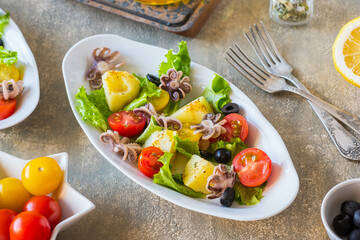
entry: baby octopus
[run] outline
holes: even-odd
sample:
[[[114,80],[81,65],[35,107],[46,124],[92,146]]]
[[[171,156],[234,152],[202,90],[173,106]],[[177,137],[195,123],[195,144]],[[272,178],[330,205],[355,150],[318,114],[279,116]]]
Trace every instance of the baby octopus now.
[[[0,100],[7,100],[12,99],[21,94],[21,93],[23,89],[23,82],[21,81],[17,81],[16,83],[13,79],[11,80],[6,80],[0,83]]]
[[[108,131],[101,134],[100,137],[101,142],[111,144],[114,152],[119,153],[122,158],[123,161],[127,160],[131,162],[132,162],[136,161],[139,153],[141,152],[142,148],[139,144],[135,143],[131,143],[129,138],[125,137],[120,138],[118,132],[109,130]]]
[[[102,84],[102,76],[105,72],[109,70],[113,70],[125,64],[126,63],[116,63],[119,58],[120,54],[118,51],[111,52],[110,48],[104,47],[100,48],[95,48],[92,53],[93,64],[86,75],[86,80],[90,81],[90,84],[93,89],[97,89],[101,88]]]
[[[236,174],[234,165],[232,165],[230,171],[228,171],[225,165],[221,164],[219,164],[219,165],[215,167],[213,174],[207,180],[207,184],[206,186],[207,190],[211,192],[211,194],[207,195],[208,200],[209,199],[213,199],[221,197],[225,190],[229,187],[233,187],[235,183],[236,179]]]
[[[190,81],[189,77],[186,76],[181,79],[183,73],[180,70],[179,72],[172,68],[168,70],[166,75],[162,75],[160,78],[161,83],[159,87],[169,93],[171,100],[175,101],[175,102],[184,98],[185,94],[189,93],[192,89],[192,87],[189,82]]]

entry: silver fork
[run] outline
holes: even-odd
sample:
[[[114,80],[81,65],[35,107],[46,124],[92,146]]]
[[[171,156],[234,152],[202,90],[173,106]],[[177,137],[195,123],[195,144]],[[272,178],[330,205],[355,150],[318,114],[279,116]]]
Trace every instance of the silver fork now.
[[[264,68],[269,72],[279,77],[282,77],[293,83],[295,86],[307,92],[309,91],[303,86],[299,80],[292,75],[292,66],[288,64],[279,52],[273,40],[262,22],[260,22],[264,35],[262,33],[256,24],[254,24],[255,32],[252,27],[248,27],[252,36],[250,38],[247,33],[243,33],[255,51]],[[315,105],[309,101],[309,103],[323,124],[331,138],[341,155],[348,159],[355,160],[360,160],[360,141],[357,139],[350,133],[330,115],[324,110]]]
[[[345,112],[342,110],[324,101],[307,92],[287,84],[284,78],[276,76],[264,70],[251,61],[235,43],[236,50],[229,48],[230,52],[226,52],[226,60],[232,65],[245,77],[254,84],[265,91],[271,93],[279,92],[284,91],[292,92],[304,97],[322,108],[351,128],[360,135],[360,118],[357,117]]]

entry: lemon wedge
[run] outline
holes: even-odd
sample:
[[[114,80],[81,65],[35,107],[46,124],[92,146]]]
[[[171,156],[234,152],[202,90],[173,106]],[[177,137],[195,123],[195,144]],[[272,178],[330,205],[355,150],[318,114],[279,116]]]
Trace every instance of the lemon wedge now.
[[[5,80],[9,80],[14,79],[12,80],[18,81],[20,76],[20,74],[18,68],[13,65],[8,66],[4,64],[0,64],[0,82],[4,81]]]
[[[333,59],[336,70],[349,82],[355,86],[360,87],[360,17],[359,17],[352,20],[342,27],[334,43],[333,48]]]

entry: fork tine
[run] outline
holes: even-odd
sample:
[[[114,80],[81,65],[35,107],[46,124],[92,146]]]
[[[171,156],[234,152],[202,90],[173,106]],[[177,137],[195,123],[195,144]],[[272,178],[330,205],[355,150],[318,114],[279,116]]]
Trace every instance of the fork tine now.
[[[279,59],[275,57],[273,53],[269,47],[263,36],[263,35],[257,25],[258,24],[254,24],[254,26],[258,36],[259,37],[261,42],[267,51],[267,52],[271,58],[274,63],[279,62]]]
[[[284,60],[281,55],[276,46],[270,35],[264,25],[262,21],[260,21],[260,23],[262,27],[263,31],[265,34],[267,40],[270,44],[271,47],[273,51],[276,55],[276,56],[280,61],[284,61]]]
[[[238,51],[243,57],[237,56],[239,55],[234,52],[237,57],[250,69],[258,75],[262,77],[264,80],[268,79],[271,75],[270,73],[266,72],[261,68],[249,59],[239,47],[236,43],[235,46],[236,47]],[[233,51],[231,48],[230,49]]]
[[[251,82],[258,87],[262,89],[264,88],[264,86],[262,82],[260,82],[255,78],[238,63],[229,52],[226,52],[227,56],[225,56],[225,59],[240,73],[247,79]]]
[[[271,61],[269,57],[265,54],[265,50],[261,49],[261,47],[258,42],[258,39],[255,34],[252,28],[253,27],[249,27],[250,32],[252,37],[252,40],[244,31],[245,36],[254,49],[257,55],[265,66],[271,66]],[[265,62],[262,61],[264,60]]]

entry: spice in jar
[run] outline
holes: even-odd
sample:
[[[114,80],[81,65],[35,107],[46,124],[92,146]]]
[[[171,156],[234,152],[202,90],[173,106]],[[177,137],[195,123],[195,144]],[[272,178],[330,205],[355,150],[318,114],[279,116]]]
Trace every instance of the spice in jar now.
[[[280,20],[288,22],[302,22],[306,20],[309,16],[309,5],[307,0],[273,0],[272,9],[272,11],[273,15],[277,16]]]

